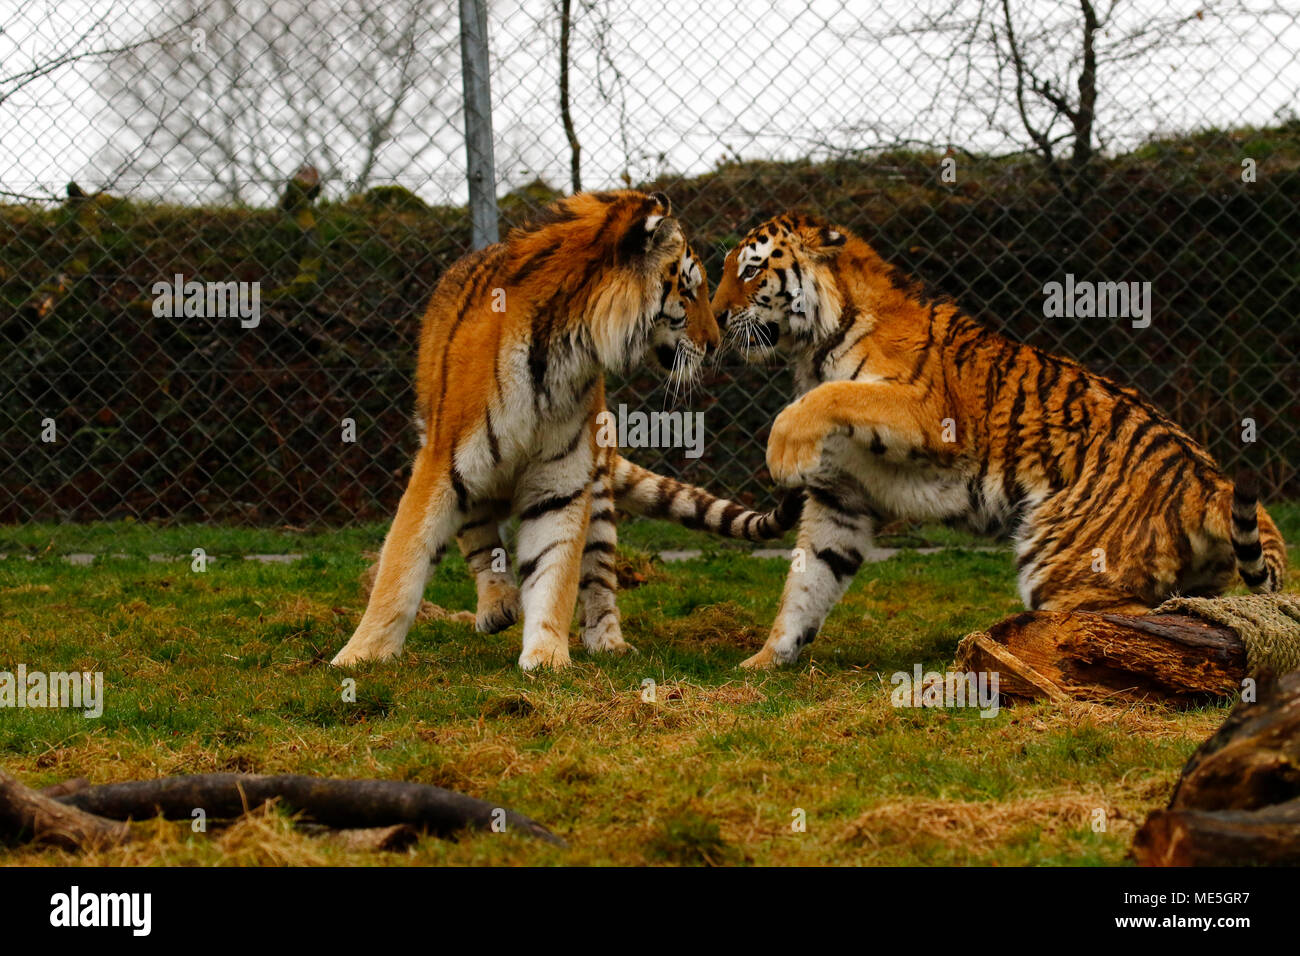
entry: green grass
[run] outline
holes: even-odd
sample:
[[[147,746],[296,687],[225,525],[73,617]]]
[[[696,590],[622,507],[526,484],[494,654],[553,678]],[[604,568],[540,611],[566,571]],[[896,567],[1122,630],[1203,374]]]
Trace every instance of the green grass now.
[[[891,672],[949,668],[959,638],[1019,609],[1009,553],[957,549],[927,556],[909,552],[865,568],[798,667],[753,675],[735,666],[762,643],[788,566],[781,560],[752,560],[695,533],[646,521],[622,527],[626,549],[704,548],[701,559],[651,566],[645,584],[620,595],[625,633],[640,655],[594,659],[575,646],[573,668],[533,676],[518,671],[519,627],[488,638],[452,621],[417,622],[400,661],[359,668],[355,704],[342,700],[343,677],[325,663],[346,640],[362,609],[358,579],[383,534],[379,526],[317,534],[255,529],[107,524],[0,528],[0,648],[0,669],[104,671],[107,700],[99,720],[60,710],[0,710],[0,765],[36,787],[79,775],[101,782],[179,773],[230,770],[389,778],[445,785],[516,808],[568,838],[568,850],[545,846],[509,834],[421,840],[410,852],[377,855],[349,851],[296,830],[284,813],[263,813],[209,835],[193,834],[186,824],[139,823],[140,838],[125,848],[79,857],[21,846],[0,852],[11,863],[204,864],[220,863],[1017,864],[1082,865],[1121,863],[1136,824],[1165,799],[1182,763],[1227,713],[1222,706],[1180,713],[1157,708],[1019,705],[988,718],[963,710],[894,709],[890,704]],[[474,590],[461,559],[453,555],[435,571],[425,597],[448,609],[472,609]],[[150,563],[149,553],[187,555],[197,546],[218,558],[200,575],[186,561]],[[259,552],[296,552],[305,557],[292,565],[263,565],[234,558]],[[72,551],[104,555],[89,567],[71,566],[57,557]],[[932,529],[901,529],[898,540],[942,541]],[[1296,531],[1300,508],[1273,508],[1285,530]],[[657,704],[639,699],[645,677],[658,682]],[[1094,809],[1106,809],[1106,832],[1092,831]],[[791,829],[798,810],[807,817],[804,833]]]

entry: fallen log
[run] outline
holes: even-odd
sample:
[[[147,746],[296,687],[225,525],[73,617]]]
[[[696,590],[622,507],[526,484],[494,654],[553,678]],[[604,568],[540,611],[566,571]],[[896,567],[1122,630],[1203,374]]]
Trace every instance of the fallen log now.
[[[1300,671],[1294,671],[1275,681],[1266,675],[1259,678],[1257,702],[1241,701],[1217,732],[1194,753],[1182,771],[1167,808],[1151,813],[1135,836],[1131,853],[1140,864],[1168,866],[1207,865],[1300,865]]]
[[[421,833],[415,828],[405,823],[386,827],[337,830],[321,829],[321,834],[331,841],[347,850],[377,852],[396,852],[407,849],[418,841]]]
[[[1007,618],[984,632],[970,634],[958,645],[957,662],[959,670],[998,672],[1000,694],[1015,698],[1128,702],[1159,701],[1181,706],[1203,703],[1210,698],[1230,696],[1240,691],[1248,669],[1245,644],[1232,629],[1180,614],[1126,615],[1079,612],[1027,612]]]
[[[1143,866],[1293,866],[1300,863],[1300,799],[1284,804],[1253,811],[1224,810],[1211,812],[1194,810],[1173,811],[1157,810],[1150,815],[1134,839],[1133,856]]]
[[[452,836],[467,829],[517,831],[553,844],[564,845],[564,841],[530,818],[482,800],[434,786],[398,781],[324,779],[301,775],[271,775],[218,773],[167,777],[155,780],[88,786],[55,797],[61,803],[113,820],[149,819],[160,815],[169,820],[191,820],[196,809],[202,809],[209,818],[229,820],[276,798],[320,824],[339,829],[366,829],[405,824],[442,836]]]
[[[123,823],[106,819],[60,802],[51,796],[32,790],[4,771],[0,769],[0,839],[17,842],[30,841],[76,850],[120,844],[129,839],[129,828]]]

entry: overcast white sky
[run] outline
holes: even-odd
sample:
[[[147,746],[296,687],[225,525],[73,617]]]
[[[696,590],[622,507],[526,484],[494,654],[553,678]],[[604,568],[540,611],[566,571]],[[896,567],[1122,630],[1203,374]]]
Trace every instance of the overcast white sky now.
[[[788,158],[870,148],[899,139],[1005,151],[1018,145],[1009,102],[1000,103],[991,127],[977,95],[993,69],[990,57],[977,58],[971,76],[953,68],[951,36],[889,36],[927,10],[946,11],[955,3],[926,0],[712,0],[575,0],[573,102],[587,188],[617,185],[624,170],[636,181],[663,170],[698,174],[725,157]],[[1105,149],[1122,149],[1155,133],[1209,126],[1273,123],[1300,103],[1300,0],[1240,0],[1228,17],[1206,16],[1179,34],[1187,45],[1157,49],[1131,61],[1102,66],[1098,127]],[[104,60],[92,58],[56,70],[0,101],[0,189],[26,194],[60,191],[71,178],[92,189],[107,180],[132,140],[107,92]],[[550,0],[498,1],[490,7],[495,144],[502,190],[539,175],[558,187],[568,186],[568,153],[557,108],[556,4]],[[97,49],[127,41],[174,15],[175,5],[140,2],[0,2],[0,81],[65,51]],[[464,157],[460,118],[444,110],[411,125],[381,154],[380,179],[404,183],[435,203],[463,200]],[[211,198],[210,173],[180,164],[161,174],[119,178],[115,192],[191,201]],[[271,165],[288,175],[303,157],[303,145],[281,130],[289,104],[271,98],[251,120],[266,134]],[[1164,0],[1120,0],[1103,47],[1153,17],[1186,16],[1212,4]],[[1075,18],[1075,4],[1059,0],[1017,0],[1018,26],[1030,47],[1034,27]],[[302,43],[370,41],[354,34],[350,10],[367,0],[341,0],[323,35],[300,37]],[[429,47],[449,44],[451,91],[444,79],[427,96],[459,94],[459,58],[454,31],[428,36]],[[228,27],[208,39],[216,70],[245,39]],[[287,0],[237,3],[239,13],[255,21],[294,8]],[[1041,44],[1033,48],[1045,66],[1062,68],[1075,53],[1074,45]],[[180,104],[190,95],[182,84],[170,92]],[[253,201],[269,201],[276,189],[268,185]],[[345,75],[334,78],[342,93],[350,89]],[[343,182],[326,184],[337,195]],[[0,82],[0,98],[13,90]]]

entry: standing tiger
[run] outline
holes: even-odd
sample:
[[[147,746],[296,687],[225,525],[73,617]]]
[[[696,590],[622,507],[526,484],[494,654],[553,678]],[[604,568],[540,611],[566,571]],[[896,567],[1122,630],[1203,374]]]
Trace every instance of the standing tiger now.
[[[762,514],[713,495],[706,490],[645,469],[621,456],[616,446],[603,442],[597,449],[596,479],[579,584],[583,644],[590,649],[622,649],[632,647],[623,641],[617,603],[615,508],[641,516],[671,520],[687,527],[730,538],[764,542],[787,532],[798,520],[803,496],[789,492],[774,510]],[[456,540],[476,581],[477,603],[474,626],[481,633],[496,633],[514,624],[521,611],[519,590],[507,559],[500,526],[510,515],[509,499],[484,503],[461,527]],[[707,279],[689,243],[680,269],[670,268],[651,343],[651,353],[662,370],[673,375],[685,351],[677,347],[674,336],[687,323],[693,301],[708,299]]]
[[[596,415],[605,407],[603,372],[628,368],[653,344],[680,350],[673,363],[681,376],[692,376],[719,338],[702,281],[693,288],[683,321],[659,322],[665,299],[683,269],[702,278],[665,195],[626,191],[576,195],[549,206],[531,225],[511,231],[506,240],[461,258],[440,280],[424,317],[417,366],[416,416],[425,437],[380,556],[374,586],[357,630],[331,663],[342,666],[398,654],[419,606],[431,564],[464,525],[495,517],[502,505],[518,515],[519,601],[524,617],[521,668],[562,667],[569,661],[568,634],[581,581],[591,513],[603,511],[612,485],[599,469]],[[626,649],[616,630],[594,652]]]
[[[738,342],[753,359],[780,352],[792,362],[798,396],[775,420],[767,447],[768,466],[777,483],[808,488],[797,540],[807,557],[806,570],[789,574],[775,623],[763,648],[743,665],[760,668],[794,661],[851,582],[877,523],[895,518],[962,521],[980,531],[1010,530],[1015,544],[1020,595],[1028,608],[1143,613],[1171,595],[1218,595],[1239,575],[1253,591],[1280,590],[1286,572],[1284,543],[1247,479],[1231,484],[1197,443],[1138,394],[1063,358],[1009,340],[980,326],[951,302],[930,298],[902,272],[889,266],[860,238],[810,217],[787,213],[757,227],[728,255],[712,306],[729,342]]]

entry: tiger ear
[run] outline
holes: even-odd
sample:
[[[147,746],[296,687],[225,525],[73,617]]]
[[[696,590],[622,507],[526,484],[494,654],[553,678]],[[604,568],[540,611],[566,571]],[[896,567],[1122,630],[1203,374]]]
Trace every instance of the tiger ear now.
[[[685,236],[678,220],[670,216],[664,216],[654,227],[647,244],[647,253],[665,258],[677,258],[684,252],[685,242]]]
[[[672,214],[671,204],[667,195],[662,192],[655,192],[650,194],[649,198],[661,208],[645,217],[644,226],[647,234],[653,233],[663,221],[667,220]]]
[[[828,248],[841,246],[845,244],[846,238],[844,234],[828,226],[821,228],[819,234],[819,238],[823,246]]]
[[[802,237],[804,246],[815,260],[828,260],[834,258],[845,244],[847,240],[845,233],[830,226],[820,226],[805,230]]]
[[[631,262],[641,258],[652,259],[657,263],[680,256],[685,246],[684,232],[677,220],[669,215],[655,213],[634,219],[619,243],[619,262]]]

